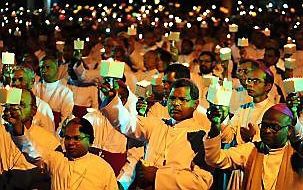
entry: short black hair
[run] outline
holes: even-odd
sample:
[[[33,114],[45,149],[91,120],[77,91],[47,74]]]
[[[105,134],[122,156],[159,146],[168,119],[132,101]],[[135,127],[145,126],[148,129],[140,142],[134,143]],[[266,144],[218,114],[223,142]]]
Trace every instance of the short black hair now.
[[[92,144],[93,144],[94,140],[94,132],[93,127],[90,122],[86,119],[84,118],[80,118],[76,117],[72,119],[67,123],[66,128],[73,124],[75,124],[80,125],[79,130],[81,132],[89,136],[89,143]]]
[[[190,89],[190,95],[193,100],[198,100],[199,98],[199,90],[195,83],[189,79],[184,78],[180,78],[182,79],[179,79],[172,83],[172,88],[189,87]]]
[[[175,63],[168,65],[168,66],[164,72],[164,76],[165,75],[169,73],[175,72],[175,77],[176,79],[185,78],[190,79],[190,72],[189,68],[179,63]]]

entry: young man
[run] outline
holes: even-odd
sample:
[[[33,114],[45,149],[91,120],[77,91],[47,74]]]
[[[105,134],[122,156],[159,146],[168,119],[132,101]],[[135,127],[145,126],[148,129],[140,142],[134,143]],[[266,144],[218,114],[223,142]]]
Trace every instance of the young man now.
[[[293,127],[293,114],[285,104],[276,104],[268,109],[264,114],[260,126],[261,126],[260,131],[261,141],[253,143],[249,142],[226,150],[221,150],[221,136],[218,127],[218,123],[214,122],[211,129],[208,134],[208,138],[204,141],[206,157],[205,158],[207,163],[215,167],[225,169],[240,169],[244,170],[244,180],[240,188],[249,190],[256,189],[303,189],[303,179],[298,172],[302,168],[302,164],[298,164],[302,161],[302,157],[299,157],[298,154],[302,155],[302,152],[296,153],[290,144],[288,137],[292,137],[292,141],[295,134]],[[296,159],[298,163],[292,161]]]
[[[115,95],[114,91],[107,89],[108,93],[107,98],[111,100],[109,104],[101,110],[117,130],[130,137],[143,141],[147,143],[144,157],[142,161],[142,167],[144,182],[144,187],[148,187],[152,186],[156,189],[209,189],[212,183],[212,176],[203,162],[203,148],[202,139],[205,133],[203,127],[193,119],[194,112],[199,104],[199,90],[193,82],[187,79],[180,79],[172,83],[170,95],[168,97],[168,111],[170,118],[165,118],[161,119],[153,116],[145,117],[138,116],[137,119],[132,119],[128,111],[120,104],[118,99]]]
[[[34,85],[33,92],[37,96],[49,104],[52,109],[54,116],[55,126],[56,130],[59,126],[59,123],[69,116],[71,115],[73,109],[74,103],[73,95],[72,91],[58,80],[58,65],[57,61],[54,57],[46,55],[40,62],[40,66],[42,81]]]

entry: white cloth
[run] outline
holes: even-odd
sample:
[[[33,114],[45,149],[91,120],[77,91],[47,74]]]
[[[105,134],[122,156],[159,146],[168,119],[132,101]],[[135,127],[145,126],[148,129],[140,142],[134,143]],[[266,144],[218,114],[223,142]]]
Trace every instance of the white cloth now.
[[[67,87],[73,92],[74,104],[78,106],[82,106],[94,108],[98,108],[98,90],[96,86],[81,87],[73,85],[68,85]]]
[[[31,169],[35,167],[34,165],[28,163],[23,155],[14,143],[11,138],[11,135],[5,130],[5,126],[1,125],[0,128],[0,174],[1,174],[5,171],[7,171],[13,169]]]
[[[191,171],[191,166],[195,153],[192,149],[190,143],[187,138],[187,132],[196,132],[202,130],[204,130],[202,126],[193,119],[188,119],[176,124],[172,127],[165,124],[161,119],[152,117],[138,117],[137,120],[131,118],[126,109],[121,104],[117,97],[102,110],[111,122],[113,126],[128,136],[140,140],[147,141],[146,152],[144,156],[144,160],[151,165],[157,167],[158,169],[156,176],[155,188],[166,189],[173,186],[173,189],[179,189],[177,184],[191,184],[192,189],[208,189],[212,183],[212,175],[206,171],[202,172],[204,175],[198,175],[201,173]],[[171,176],[172,182],[167,181],[166,172],[167,168],[174,171]],[[185,178],[188,179],[192,179],[192,181],[183,180],[187,175],[192,175],[192,178]],[[199,180],[199,183],[194,183],[194,180]],[[198,166],[196,170],[201,170]],[[185,172],[190,171],[192,172]]]
[[[74,104],[73,94],[71,90],[67,87],[65,86],[58,80],[58,81],[52,83],[40,82],[34,85],[33,90],[34,94],[49,104],[52,109],[52,111],[61,113],[61,121],[65,121],[63,120],[72,114],[72,112]]]
[[[250,155],[255,146],[253,143],[248,143],[239,145],[226,150],[221,150],[221,140],[220,135],[212,139],[205,138],[204,144],[205,148],[205,159],[208,164],[214,167],[225,169],[243,169],[247,166],[247,162]],[[262,182],[264,186],[262,189],[270,190],[275,188],[276,183],[285,147],[279,149],[275,149],[270,150],[268,155],[264,155],[263,164],[262,176]]]
[[[54,115],[53,115],[51,107],[44,101],[38,97],[36,95],[37,112],[35,116],[33,118],[33,122],[32,120],[33,125],[36,125],[41,127],[49,131],[54,134],[55,134],[55,132]]]
[[[275,104],[268,99],[268,98],[263,101],[258,103],[254,103],[252,102],[244,105],[239,108],[231,119],[229,124],[226,126],[222,127],[224,136],[225,136],[224,141],[228,142],[229,144],[233,139],[234,135],[236,135],[236,139],[238,144],[243,144],[244,142],[241,137],[240,132],[240,128],[243,127],[248,128],[248,124],[251,123],[256,131],[256,133],[254,137],[253,136],[253,141],[257,141],[260,140],[260,130],[258,124],[260,124],[262,119],[263,115],[267,109],[268,109]]]

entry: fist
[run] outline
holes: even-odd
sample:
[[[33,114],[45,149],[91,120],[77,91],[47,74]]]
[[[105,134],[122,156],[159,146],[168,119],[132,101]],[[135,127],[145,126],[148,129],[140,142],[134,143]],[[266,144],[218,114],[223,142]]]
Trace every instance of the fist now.
[[[244,127],[241,127],[240,130],[240,134],[242,139],[245,143],[250,142],[251,142],[253,138],[256,133],[256,131],[253,126],[253,124],[249,123],[248,125],[248,129]]]

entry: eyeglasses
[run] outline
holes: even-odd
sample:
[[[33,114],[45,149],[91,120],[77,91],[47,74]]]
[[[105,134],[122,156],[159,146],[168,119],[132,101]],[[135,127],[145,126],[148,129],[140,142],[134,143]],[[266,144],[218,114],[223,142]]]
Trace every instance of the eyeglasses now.
[[[264,80],[256,78],[249,78],[246,80],[246,84],[250,84],[255,85],[265,82]]]
[[[75,136],[71,136],[65,135],[64,138],[65,141],[69,141],[73,140],[78,142],[83,140],[84,139],[90,137],[88,136],[81,136],[79,135]]]
[[[287,127],[289,127],[289,125],[285,126],[281,126],[277,124],[265,123],[260,123],[259,126],[261,130],[269,129],[271,131],[275,133],[276,133],[283,129]]]

